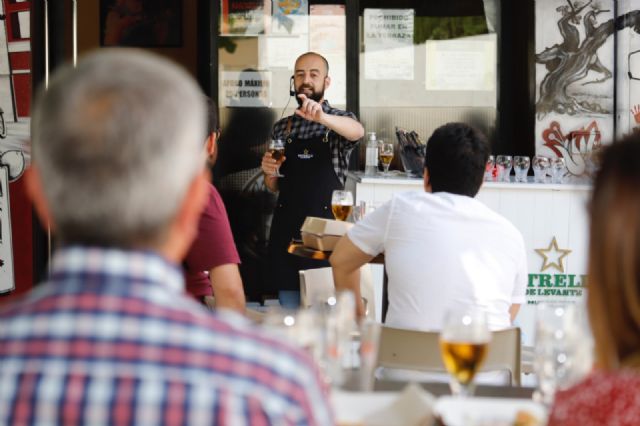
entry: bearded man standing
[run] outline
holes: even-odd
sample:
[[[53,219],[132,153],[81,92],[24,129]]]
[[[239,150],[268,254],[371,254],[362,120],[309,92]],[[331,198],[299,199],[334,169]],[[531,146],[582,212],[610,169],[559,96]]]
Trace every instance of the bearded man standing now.
[[[307,216],[332,218],[331,207],[331,191],[344,188],[350,153],[364,134],[364,129],[353,113],[331,107],[324,97],[324,93],[331,83],[328,61],[316,52],[307,52],[297,58],[291,80],[291,94],[296,96],[299,107],[294,114],[275,123],[271,138],[284,140],[284,161],[278,163],[268,151],[262,158],[262,169],[265,175],[265,184],[273,192],[280,191],[272,222],[269,244],[269,260],[272,290],[277,290],[281,305],[288,307],[297,307],[300,301],[298,270],[328,266],[328,263],[297,257],[288,253],[287,248],[292,238],[300,238],[300,227]],[[279,165],[279,170],[283,177],[274,176]]]

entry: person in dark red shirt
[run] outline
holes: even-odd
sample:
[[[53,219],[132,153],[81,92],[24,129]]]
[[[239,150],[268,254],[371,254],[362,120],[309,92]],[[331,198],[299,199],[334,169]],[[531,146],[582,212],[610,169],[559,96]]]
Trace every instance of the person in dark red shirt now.
[[[210,184],[208,202],[200,217],[198,227],[198,233],[183,263],[187,292],[205,304],[206,296],[214,295],[216,308],[226,308],[244,312],[245,308],[245,298],[243,286],[238,267],[240,260],[233,238],[225,206],[216,188]],[[216,143],[219,136],[217,114],[217,108],[212,101],[208,99],[209,111],[208,135],[206,139],[206,151],[210,165],[215,164],[216,154]]]

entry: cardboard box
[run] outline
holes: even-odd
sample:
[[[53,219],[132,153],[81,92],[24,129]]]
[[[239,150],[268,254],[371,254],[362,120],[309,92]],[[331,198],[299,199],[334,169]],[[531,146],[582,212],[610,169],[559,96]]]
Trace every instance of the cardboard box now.
[[[322,251],[330,251],[334,249],[338,241],[353,225],[352,223],[315,217],[307,217],[301,228],[301,234],[304,245]]]

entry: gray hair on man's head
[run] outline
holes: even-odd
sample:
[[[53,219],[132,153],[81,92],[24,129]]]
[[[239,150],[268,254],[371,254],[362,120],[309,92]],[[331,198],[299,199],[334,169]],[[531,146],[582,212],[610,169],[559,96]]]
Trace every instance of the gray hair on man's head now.
[[[40,172],[44,193],[59,237],[63,243],[133,248],[156,248],[165,241],[170,225],[183,201],[190,184],[204,166],[203,137],[205,130],[205,108],[202,94],[193,79],[178,66],[153,54],[135,50],[109,49],[90,54],[78,62],[76,69],[68,66],[53,75],[48,90],[39,93],[32,119],[32,149],[34,164]]]

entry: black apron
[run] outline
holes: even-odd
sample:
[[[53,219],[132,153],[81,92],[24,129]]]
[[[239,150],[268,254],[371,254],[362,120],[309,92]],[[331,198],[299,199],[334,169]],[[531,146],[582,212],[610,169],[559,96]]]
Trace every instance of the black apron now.
[[[333,219],[331,208],[331,195],[334,189],[342,189],[343,185],[338,178],[333,167],[330,145],[328,139],[329,131],[322,136],[309,139],[299,139],[290,136],[291,119],[288,120],[285,138],[285,160],[279,170],[284,176],[278,180],[279,194],[272,222],[269,243],[270,291],[289,290],[301,290],[298,271],[329,266],[329,262],[303,258],[288,253],[287,249],[292,239],[300,239],[300,229],[306,217],[311,216]]]

